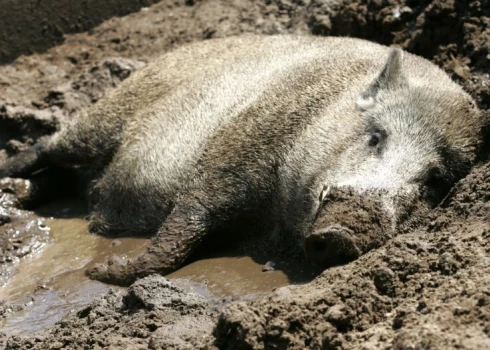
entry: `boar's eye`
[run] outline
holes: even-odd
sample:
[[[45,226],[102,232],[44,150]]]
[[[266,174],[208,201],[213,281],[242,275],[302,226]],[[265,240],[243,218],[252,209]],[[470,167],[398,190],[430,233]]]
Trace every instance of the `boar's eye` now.
[[[366,132],[368,146],[371,148],[371,151],[376,151],[374,152],[379,153],[382,151],[382,147],[386,142],[388,135],[387,131],[374,121],[368,121],[367,127],[365,132]]]
[[[376,147],[381,143],[383,136],[380,132],[374,132],[376,133],[372,133],[369,138],[368,145],[371,147]]]

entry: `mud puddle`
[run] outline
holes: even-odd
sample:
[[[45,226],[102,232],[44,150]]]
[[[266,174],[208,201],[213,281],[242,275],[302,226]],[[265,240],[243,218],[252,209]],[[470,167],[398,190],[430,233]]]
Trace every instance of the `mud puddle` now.
[[[264,271],[264,264],[247,256],[232,256],[234,252],[228,252],[228,254],[221,253],[219,257],[215,256],[211,256],[197,260],[166,276],[168,279],[185,279],[200,284],[204,287],[203,294],[210,293],[211,296],[218,298],[222,301],[228,301],[240,299],[251,299],[261,294],[269,292],[276,288],[288,285],[301,283],[309,281],[314,277],[314,273],[307,268],[300,265],[286,264],[282,262],[274,263],[267,262],[268,270]]]
[[[74,312],[90,303],[94,298],[107,292],[110,287],[102,283],[90,280],[84,276],[84,271],[89,263],[102,261],[112,254],[123,254],[129,257],[134,256],[144,251],[148,240],[132,238],[109,239],[88,233],[87,227],[85,202],[66,200],[52,203],[37,210],[36,214],[46,217],[54,217],[45,222],[51,240],[40,253],[25,257],[21,260],[16,268],[16,272],[0,290],[0,301],[7,303],[18,312],[13,312],[6,318],[0,321],[0,327],[5,333],[27,335],[54,323],[70,312]]]
[[[105,262],[110,255],[133,257],[143,252],[150,239],[136,238],[106,238],[88,233],[86,217],[86,205],[83,201],[66,200],[54,202],[35,211],[42,217],[53,217],[45,222],[51,241],[39,252],[22,258],[16,268],[16,272],[0,290],[0,302],[9,308],[0,323],[0,330],[8,334],[29,335],[60,320],[69,313],[76,312],[89,304],[96,298],[107,293],[110,288],[119,288],[88,279],[84,273],[86,268],[97,262]],[[220,252],[218,256],[214,255],[200,256],[198,260],[167,276],[170,279],[192,284],[197,292],[220,304],[239,299],[250,299],[279,287],[311,280],[312,276],[310,272],[298,266],[277,261],[268,262],[266,271],[263,270],[266,259],[257,259],[241,256],[234,256],[233,252]]]

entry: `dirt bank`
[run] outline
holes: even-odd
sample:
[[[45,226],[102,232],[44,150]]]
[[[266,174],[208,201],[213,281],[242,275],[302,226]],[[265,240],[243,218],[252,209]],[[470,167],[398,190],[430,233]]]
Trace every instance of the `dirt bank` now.
[[[15,0],[3,0],[1,4],[0,21],[2,28],[0,35],[0,64],[8,63],[23,54],[31,54],[35,52],[43,52],[47,49],[63,42],[65,34],[87,31],[105,20],[115,16],[123,16],[158,2],[150,0],[125,0],[93,1],[72,0],[50,1],[29,0],[20,2]]]
[[[310,284],[280,288],[267,297],[230,305],[222,311],[212,310],[201,298],[191,297],[192,307],[177,308],[180,302],[160,303],[171,291],[184,300],[188,294],[158,277],[138,281],[129,292],[111,292],[91,306],[28,339],[3,336],[5,348],[73,348],[96,347],[172,348],[180,349],[206,347],[254,349],[272,348],[391,349],[480,349],[490,347],[490,225],[489,221],[490,177],[488,141],[477,155],[479,163],[465,179],[458,183],[441,206],[432,212],[427,227],[399,236],[347,265],[330,269]],[[475,97],[487,116],[490,103],[490,2],[486,0],[428,0],[424,1],[400,0],[302,0],[224,1],[226,0],[178,1],[164,2],[122,18],[113,18],[85,33],[67,35],[63,43],[43,53],[22,57],[0,68],[0,160],[19,151],[39,138],[51,133],[74,113],[96,100],[153,57],[182,43],[249,32],[358,36],[389,45],[393,44],[430,59],[442,67],[470,93]],[[187,332],[197,330],[206,337],[202,340]],[[154,295],[153,304],[148,299],[148,290]],[[42,241],[42,235],[32,231],[32,235]],[[133,296],[142,288],[144,296]]]

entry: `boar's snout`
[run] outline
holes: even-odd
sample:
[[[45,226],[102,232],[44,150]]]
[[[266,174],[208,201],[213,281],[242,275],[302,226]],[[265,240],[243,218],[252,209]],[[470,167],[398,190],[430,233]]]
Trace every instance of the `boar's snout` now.
[[[356,259],[362,254],[361,250],[358,248],[352,237],[354,233],[351,229],[336,225],[332,225],[315,231],[305,238],[305,245],[306,255],[310,262],[322,268],[326,268],[347,263]]]

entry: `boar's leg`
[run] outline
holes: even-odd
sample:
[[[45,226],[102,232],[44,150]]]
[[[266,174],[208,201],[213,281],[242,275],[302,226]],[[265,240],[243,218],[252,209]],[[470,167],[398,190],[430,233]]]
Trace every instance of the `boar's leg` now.
[[[26,150],[14,156],[9,158],[0,164],[0,178],[9,177],[25,177],[29,175],[33,172],[42,168],[45,162],[45,151],[47,143],[47,139],[43,139]]]
[[[140,256],[126,262],[119,259],[113,259],[106,265],[99,265],[87,273],[91,278],[110,283],[122,285],[129,285],[137,279],[153,273],[167,274],[179,268],[196,249],[208,234],[233,226],[249,225],[261,225],[256,215],[258,209],[263,216],[262,206],[268,207],[269,199],[267,190],[251,186],[246,171],[226,172],[217,169],[217,171],[209,172],[198,181],[201,185],[196,185],[195,189],[189,191],[175,202],[175,206],[162,225],[147,251]]]
[[[190,205],[176,205],[160,229],[146,252],[135,258],[127,261],[116,257],[110,258],[107,265],[99,264],[87,272],[89,277],[103,282],[120,285],[129,285],[137,279],[153,273],[167,274],[179,268],[198,246],[208,232],[212,229],[211,225],[212,221],[208,211],[198,201]]]

